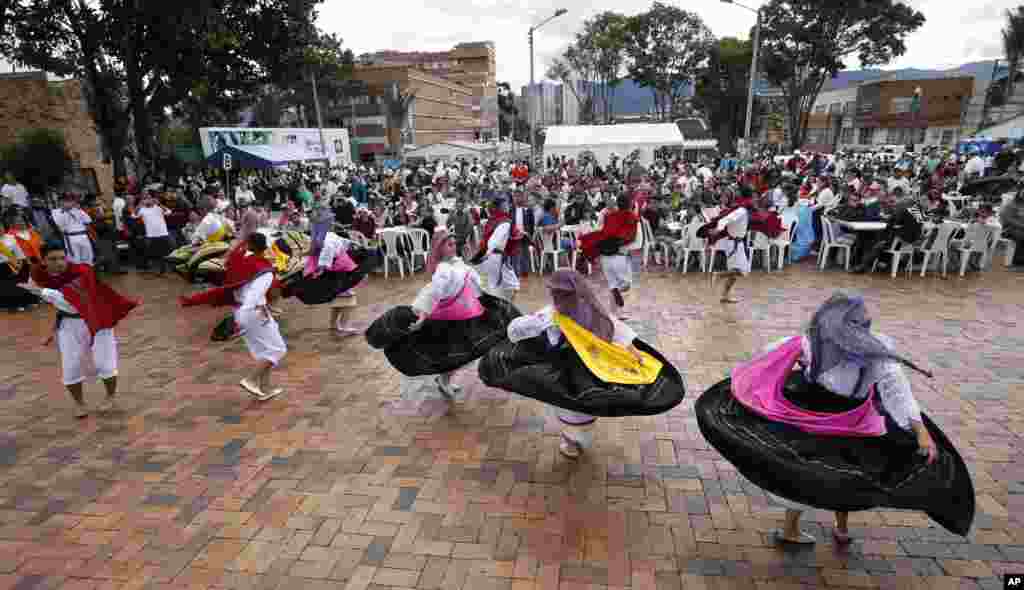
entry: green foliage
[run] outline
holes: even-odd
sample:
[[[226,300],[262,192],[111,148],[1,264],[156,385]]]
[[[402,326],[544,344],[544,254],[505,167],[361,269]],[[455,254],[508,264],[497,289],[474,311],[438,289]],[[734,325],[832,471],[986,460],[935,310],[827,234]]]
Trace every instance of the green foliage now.
[[[578,102],[581,122],[587,123],[595,122],[599,111],[603,122],[609,123],[613,117],[612,104],[616,87],[621,84],[625,70],[625,41],[630,18],[611,11],[604,11],[585,21],[582,30],[576,33],[574,41],[559,58],[550,65],[546,75],[548,79],[557,80],[568,86]],[[582,85],[576,85],[573,81],[583,81]]]
[[[64,179],[73,169],[73,160],[68,151],[64,135],[61,131],[41,128],[27,130],[20,134],[16,142],[0,148],[0,168],[13,174],[32,193],[43,193],[49,188],[59,186]]]
[[[695,78],[707,60],[714,43],[714,37],[697,14],[670,5],[655,1],[651,9],[630,19],[625,39],[625,52],[629,59],[628,69],[630,77],[643,87],[651,88],[655,98],[656,107],[662,117],[668,117],[687,85]]]
[[[899,0],[772,0],[762,8],[761,56],[764,74],[769,81],[781,87],[785,98],[792,148],[798,148],[803,143],[806,133],[806,121],[802,114],[809,111],[826,80],[845,68],[845,60],[856,57],[864,67],[883,65],[904,54],[906,50],[904,39],[924,23],[924,15]]]
[[[106,150],[117,168],[130,148],[132,134],[143,170],[153,162],[158,148],[158,129],[173,113],[187,118],[193,126],[228,121],[268,82],[286,81],[302,71],[298,61],[314,62],[328,69],[335,65],[332,56],[340,52],[340,40],[318,33],[313,25],[319,0],[181,0],[174,2],[155,2],[143,0],[8,0],[0,17],[0,54],[26,66],[81,80],[86,87],[86,97]]]
[[[693,106],[705,114],[711,127],[718,131],[719,147],[725,153],[734,152],[733,140],[740,135],[745,125],[747,96],[749,87],[749,69],[753,54],[753,46],[751,41],[743,41],[730,37],[720,39],[711,49],[707,66],[696,78]]]
[[[1006,24],[1001,32],[1005,57],[1007,61],[1009,72],[1016,73],[1024,56],[1024,6],[1019,6],[1014,10],[1006,10]],[[1012,94],[1016,75],[1010,75],[1008,84],[1007,93]]]

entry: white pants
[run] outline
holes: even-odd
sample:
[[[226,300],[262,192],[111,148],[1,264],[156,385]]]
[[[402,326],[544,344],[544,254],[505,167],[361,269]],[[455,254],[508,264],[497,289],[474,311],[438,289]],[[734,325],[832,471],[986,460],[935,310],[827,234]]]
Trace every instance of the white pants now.
[[[94,254],[92,245],[87,234],[66,236],[66,245],[68,249],[67,256],[67,261],[70,263],[94,265]]]
[[[90,333],[84,320],[79,318],[66,318],[61,321],[61,325],[56,336],[57,345],[61,355],[63,379],[64,385],[75,385],[94,378],[107,379],[118,375],[117,366],[118,362],[117,343],[112,329],[99,330],[90,344]]]
[[[609,289],[617,289],[621,292],[628,291],[632,283],[632,270],[631,257],[624,255],[618,255],[616,256],[601,256],[600,259],[602,270],[606,278]]]
[[[287,348],[279,329],[277,322],[272,318],[268,321],[266,316],[262,311],[255,309],[239,309],[235,311],[235,320],[239,328],[243,333],[243,337],[250,352],[256,360],[267,361],[276,366],[287,352]]]
[[[502,264],[502,254],[493,253],[488,255],[480,265],[480,269],[486,276],[487,291],[493,296],[508,299],[508,292],[514,292],[520,289],[519,280],[514,270],[510,265],[511,260],[507,260],[506,264]]]
[[[726,267],[728,271],[735,271],[747,276],[751,271],[751,262],[745,242],[737,242],[728,237],[724,237],[715,244],[715,250],[724,252],[727,257]]]
[[[561,434],[565,438],[574,442],[584,449],[589,448],[593,442],[593,430],[596,424],[596,419],[592,416],[585,414],[551,406],[552,413],[559,418],[562,428]]]

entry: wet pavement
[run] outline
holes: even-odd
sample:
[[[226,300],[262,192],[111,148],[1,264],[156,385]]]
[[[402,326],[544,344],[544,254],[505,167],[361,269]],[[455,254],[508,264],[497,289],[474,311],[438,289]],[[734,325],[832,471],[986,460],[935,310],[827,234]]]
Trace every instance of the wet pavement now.
[[[122,411],[76,421],[60,381],[57,351],[40,345],[54,321],[50,309],[0,317],[9,343],[0,352],[0,590],[173,588],[507,590],[894,588],[905,589],[1002,588],[1001,574],[1024,569],[1024,275],[1003,271],[999,257],[996,270],[964,278],[857,276],[800,265],[769,274],[759,270],[737,286],[743,305],[722,307],[704,275],[645,272],[628,298],[632,325],[685,372],[690,390],[685,401],[670,413],[654,417],[599,420],[595,447],[576,463],[557,454],[558,424],[541,404],[482,386],[471,367],[454,378],[465,389],[450,408],[425,379],[403,379],[361,337],[339,340],[327,331],[328,310],[287,301],[281,325],[290,350],[276,379],[287,393],[263,405],[252,401],[237,384],[253,364],[242,342],[210,343],[209,334],[223,310],[176,308],[176,297],[193,289],[178,279],[123,275],[110,280],[121,291],[146,301],[118,328]],[[818,304],[839,287],[863,292],[880,331],[893,337],[901,349],[937,374],[933,381],[911,376],[920,404],[956,444],[973,474],[978,513],[969,537],[951,536],[921,513],[880,509],[851,515],[852,546],[840,549],[831,542],[831,513],[805,514],[805,526],[820,539],[815,547],[798,551],[775,548],[767,537],[784,512],[707,446],[691,412],[696,397],[754,351],[801,329]],[[409,303],[427,278],[423,273],[407,279],[374,277],[360,292],[354,319],[362,327],[392,305]],[[530,276],[516,304],[529,311],[544,304],[543,281]],[[102,386],[88,384],[86,396],[95,405],[102,400]]]

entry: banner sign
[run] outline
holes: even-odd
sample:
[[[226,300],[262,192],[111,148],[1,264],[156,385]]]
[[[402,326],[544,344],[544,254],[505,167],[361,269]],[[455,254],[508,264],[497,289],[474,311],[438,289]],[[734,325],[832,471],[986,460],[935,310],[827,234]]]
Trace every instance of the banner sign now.
[[[320,130],[316,128],[267,128],[223,127],[215,128],[205,127],[200,129],[200,135],[204,157],[208,157],[227,145],[243,146],[248,145],[286,146],[297,147],[307,152],[310,159],[323,159]],[[323,139],[327,149],[327,158],[332,165],[347,165],[352,162],[348,132],[344,129],[325,129],[323,131]]]

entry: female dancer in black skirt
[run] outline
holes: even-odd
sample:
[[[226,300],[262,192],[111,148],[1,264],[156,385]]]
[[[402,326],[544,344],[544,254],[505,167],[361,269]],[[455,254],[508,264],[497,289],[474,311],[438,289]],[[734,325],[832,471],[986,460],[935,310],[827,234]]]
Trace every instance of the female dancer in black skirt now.
[[[962,459],[941,431],[921,412],[903,367],[931,376],[895,351],[887,337],[870,332],[871,321],[861,297],[836,293],[816,312],[806,335],[791,338],[766,353],[734,369],[730,379],[712,388],[699,399],[695,408],[700,428],[709,442],[747,478],[769,491],[787,510],[784,530],[774,533],[778,543],[814,544],[815,538],[799,530],[800,513],[812,507],[836,511],[834,538],[838,544],[849,543],[848,512],[881,506],[923,510],[949,530],[965,536],[974,515],[974,491]]]
[[[557,417],[564,425],[558,450],[567,458],[578,459],[593,440],[592,429],[598,416],[614,417],[658,414],[674,408],[683,398],[685,386],[682,376],[667,360],[640,340],[630,327],[607,313],[583,276],[576,271],[564,270],[555,272],[547,283],[553,302],[536,313],[513,320],[508,327],[508,342],[490,352],[480,364],[480,379],[486,384],[546,402],[558,408]]]
[[[457,369],[477,359],[504,340],[509,321],[520,315],[514,306],[502,299],[484,293],[476,270],[457,257],[455,238],[442,230],[434,235],[428,269],[431,273],[431,282],[420,291],[412,306],[399,306],[387,312],[372,324],[365,335],[372,348],[383,349],[392,365],[406,376],[437,375],[436,382],[444,398],[451,400],[460,388],[451,384],[451,375]]]

